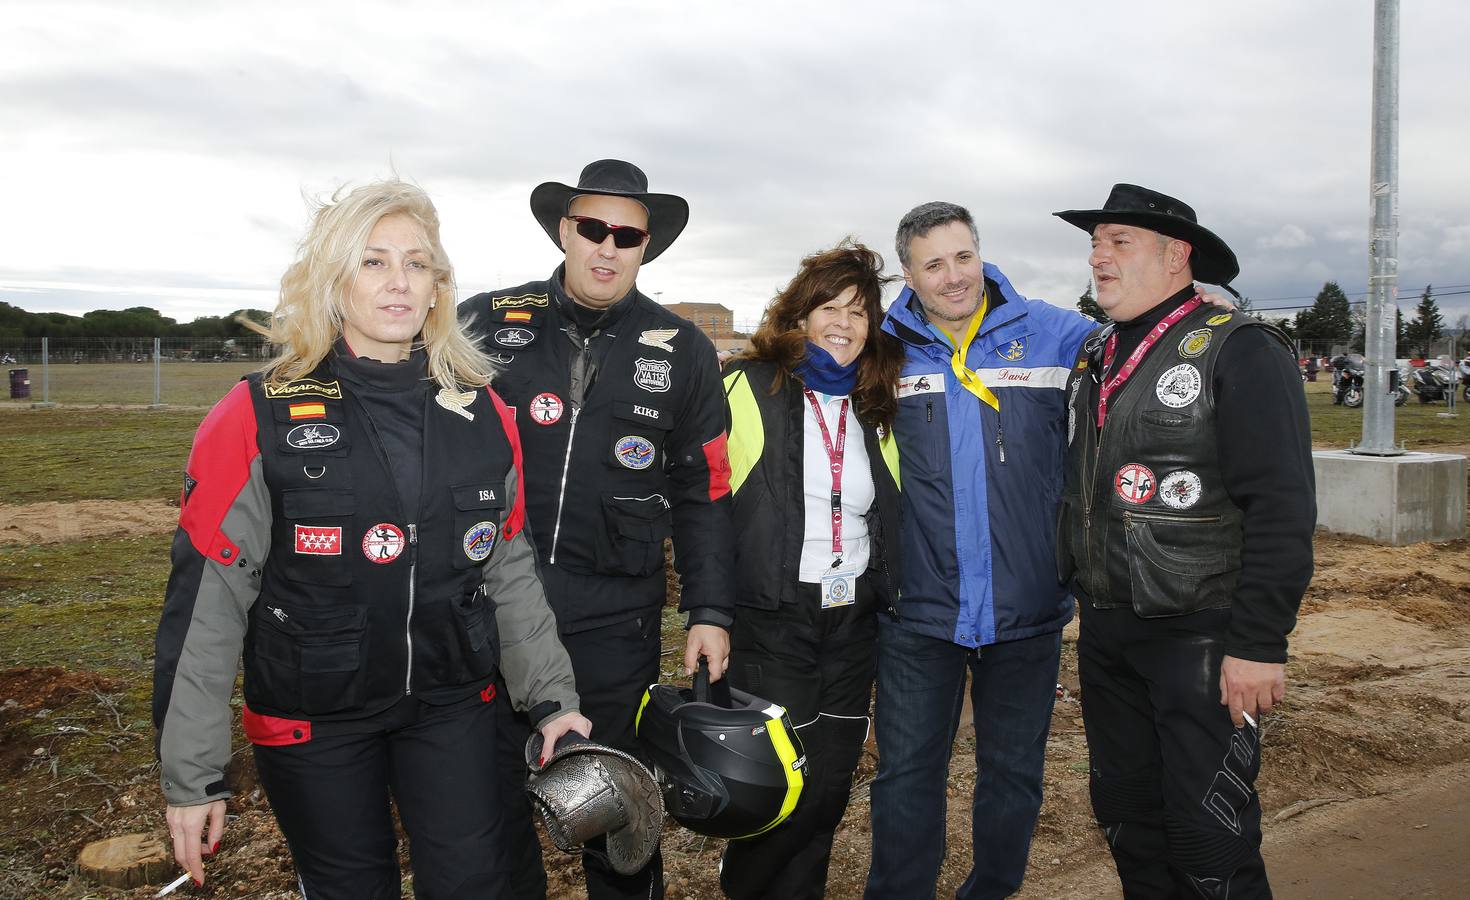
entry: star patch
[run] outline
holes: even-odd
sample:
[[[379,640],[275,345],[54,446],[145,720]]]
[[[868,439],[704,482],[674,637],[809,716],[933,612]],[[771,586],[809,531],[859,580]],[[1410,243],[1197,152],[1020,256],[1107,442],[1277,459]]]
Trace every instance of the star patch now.
[[[324,555],[339,556],[341,552],[341,526],[313,526],[296,524],[294,528],[294,549],[297,554],[310,555]]]

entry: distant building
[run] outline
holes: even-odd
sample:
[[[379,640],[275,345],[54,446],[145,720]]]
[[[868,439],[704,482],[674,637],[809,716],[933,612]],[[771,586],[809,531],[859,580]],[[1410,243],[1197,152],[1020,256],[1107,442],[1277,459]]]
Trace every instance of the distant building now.
[[[733,311],[718,303],[685,302],[681,303],[664,304],[668,310],[688,320],[705,332],[711,339],[736,337],[733,327]]]

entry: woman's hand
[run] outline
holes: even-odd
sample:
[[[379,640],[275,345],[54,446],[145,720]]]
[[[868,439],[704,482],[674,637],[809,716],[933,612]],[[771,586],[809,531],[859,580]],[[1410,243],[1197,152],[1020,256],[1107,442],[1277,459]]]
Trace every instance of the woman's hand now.
[[[554,718],[543,724],[539,730],[543,738],[543,745],[541,763],[554,754],[556,741],[570,731],[575,731],[583,737],[589,737],[593,724],[576,710]]]
[[[166,819],[177,862],[186,869],[197,884],[202,886],[205,878],[202,859],[207,845],[209,856],[216,851],[225,826],[226,803],[222,799],[203,804],[187,806],[167,806]],[[204,838],[206,822],[208,826],[208,839]]]

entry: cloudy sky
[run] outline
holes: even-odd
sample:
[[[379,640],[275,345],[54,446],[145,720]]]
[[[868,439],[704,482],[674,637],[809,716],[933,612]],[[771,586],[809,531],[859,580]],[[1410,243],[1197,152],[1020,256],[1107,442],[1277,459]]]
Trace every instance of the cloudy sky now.
[[[0,0],[0,168],[8,214],[0,220],[0,299],[37,312],[152,306],[179,320],[274,304],[274,288],[306,223],[306,198],[395,172],[422,184],[438,202],[462,295],[547,276],[559,259],[527,210],[529,190],[543,180],[574,182],[583,164],[600,156],[634,160],[650,174],[651,188],[687,196],[693,217],[679,243],[640,274],[640,287],[664,300],[721,301],[751,322],[805,254],[852,234],[882,250],[896,273],[891,234],[900,215],[919,202],[947,198],[975,211],[985,258],[999,264],[1023,293],[1071,306],[1088,281],[1086,235],[1048,215],[1056,209],[1100,206],[1114,181],[1138,182],[1185,199],[1238,252],[1244,269],[1235,285],[1262,307],[1302,306],[1330,278],[1357,299],[1366,293],[1373,3],[1369,0],[1242,0],[1234,3],[1094,2],[648,2],[644,0],[424,3]],[[1450,321],[1470,312],[1470,53],[1470,5],[1458,0],[1414,0],[1402,12],[1399,292],[1407,313],[1426,282],[1434,284]]]

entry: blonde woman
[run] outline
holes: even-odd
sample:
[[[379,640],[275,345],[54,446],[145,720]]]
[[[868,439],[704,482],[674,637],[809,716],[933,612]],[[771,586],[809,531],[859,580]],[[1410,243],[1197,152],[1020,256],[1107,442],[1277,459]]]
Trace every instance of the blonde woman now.
[[[498,862],[500,817],[493,761],[496,702],[529,711],[548,747],[570,730],[587,736],[567,655],[558,640],[524,532],[520,450],[511,414],[489,387],[493,369],[457,325],[452,269],[440,242],[437,212],[420,188],[391,180],[341,192],[315,212],[266,333],[280,354],[236,386],[200,424],[186,470],[169,584],[156,642],[154,714],[169,828],[177,861],[202,885],[203,858],[219,848],[229,791],[230,701],[239,657],[244,659],[243,722],[259,774],[295,861],[303,897],[399,897],[391,795],[409,837],[417,897],[497,896],[504,876]],[[504,673],[511,697],[496,697],[496,669]]]

